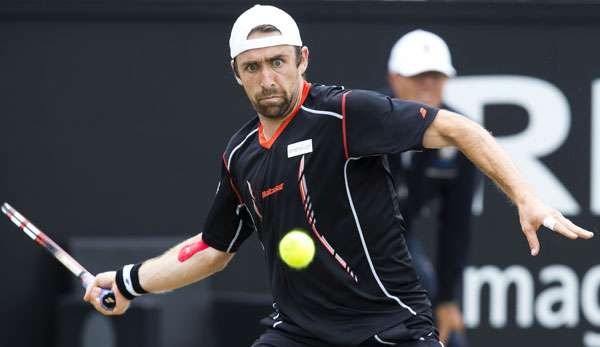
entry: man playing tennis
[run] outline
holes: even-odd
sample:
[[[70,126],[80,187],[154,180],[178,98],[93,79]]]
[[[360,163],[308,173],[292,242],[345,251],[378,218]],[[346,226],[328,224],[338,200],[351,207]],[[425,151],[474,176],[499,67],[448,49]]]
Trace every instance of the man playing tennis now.
[[[236,80],[244,89],[257,115],[232,136],[223,156],[221,179],[202,233],[184,242],[156,258],[115,271],[98,274],[94,286],[89,287],[84,298],[105,315],[124,314],[133,298],[148,292],[157,293],[172,290],[200,280],[224,268],[242,243],[252,232],[256,232],[263,247],[269,271],[275,312],[262,322],[269,325],[253,347],[350,346],[371,346],[394,345],[405,347],[440,346],[431,316],[431,306],[413,270],[403,235],[404,228],[387,162],[387,154],[425,148],[457,147],[500,187],[517,206],[521,225],[532,255],[538,255],[540,248],[536,233],[542,224],[570,239],[591,238],[593,234],[573,224],[558,212],[544,205],[531,190],[505,153],[485,130],[465,117],[421,104],[393,99],[374,92],[311,84],[302,77],[308,66],[309,51],[302,43],[297,25],[288,14],[274,7],[256,5],[239,16],[232,28],[230,42],[232,65]],[[315,258],[302,272],[288,267],[277,256],[278,241],[291,229],[307,229],[317,246]],[[112,312],[104,310],[96,300],[100,288],[113,288],[118,303]]]

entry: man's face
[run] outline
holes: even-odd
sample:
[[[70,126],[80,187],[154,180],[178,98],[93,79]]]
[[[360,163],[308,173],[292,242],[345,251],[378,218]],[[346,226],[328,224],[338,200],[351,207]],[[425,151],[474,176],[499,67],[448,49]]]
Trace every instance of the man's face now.
[[[442,73],[431,71],[430,72],[426,72],[410,77],[405,77],[401,75],[392,73],[389,74],[389,83],[396,97],[407,100],[412,100],[427,104],[438,108],[441,105],[443,93],[443,89],[448,77]]]
[[[237,78],[238,82],[244,89],[254,109],[263,116],[270,118],[280,118],[288,114],[293,108],[298,97],[303,74],[307,66],[308,51],[306,47],[302,47],[302,60],[299,66],[296,57],[295,47],[288,45],[277,46],[248,50],[238,55],[233,63],[237,65],[238,74]],[[275,31],[274,33],[255,33],[250,35],[250,39],[268,36],[281,35]]]

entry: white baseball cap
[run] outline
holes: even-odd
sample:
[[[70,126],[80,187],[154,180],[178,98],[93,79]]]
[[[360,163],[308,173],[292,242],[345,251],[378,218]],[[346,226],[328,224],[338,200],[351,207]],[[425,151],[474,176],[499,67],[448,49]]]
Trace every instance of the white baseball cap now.
[[[230,54],[232,59],[241,53],[251,49],[268,47],[282,45],[302,46],[302,42],[297,24],[289,14],[282,10],[276,7],[268,5],[255,5],[240,15],[235,22],[232,29],[229,42],[230,48]],[[281,33],[281,35],[252,39],[247,38],[252,29],[261,25],[271,25],[277,28]]]
[[[456,71],[452,64],[450,52],[448,47],[444,40],[435,34],[419,29],[408,33],[403,36],[396,42],[391,51],[388,63],[388,71],[396,73],[408,77],[414,76],[424,72],[433,71],[442,73],[449,77],[453,77],[456,73]]]

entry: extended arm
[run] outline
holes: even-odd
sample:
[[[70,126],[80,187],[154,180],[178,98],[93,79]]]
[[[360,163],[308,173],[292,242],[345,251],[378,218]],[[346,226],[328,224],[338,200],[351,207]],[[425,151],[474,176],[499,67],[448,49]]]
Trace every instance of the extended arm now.
[[[233,253],[227,253],[208,247],[192,255],[183,261],[180,255],[181,250],[188,245],[194,245],[202,240],[202,233],[177,245],[158,257],[145,261],[139,269],[139,280],[143,289],[152,293],[158,293],[173,290],[191,284],[209,276],[223,269],[233,257]],[[115,282],[115,270],[98,274],[94,284],[87,289],[84,299],[93,304],[96,309],[106,315],[116,315],[124,313],[129,306],[129,302],[119,291]],[[99,288],[111,288],[115,293],[117,304],[113,311],[106,311],[99,304],[96,299],[99,293]]]
[[[522,230],[527,238],[532,255],[538,255],[540,247],[536,232],[542,224],[571,239],[581,238],[588,239],[592,237],[593,233],[580,228],[564,217],[557,211],[544,205],[533,192],[506,153],[486,130],[476,123],[463,116],[444,110],[440,110],[437,116],[425,133],[423,140],[423,146],[427,148],[439,148],[449,146],[455,146],[460,150],[503,190],[518,208]]]
[[[195,243],[201,241],[202,233],[172,248],[162,255],[144,262],[140,270],[140,282],[143,288],[148,291],[154,293],[158,293],[173,290],[196,282],[224,269],[233,256],[233,253],[226,253],[209,247],[204,250],[199,252],[183,262],[179,261],[179,254],[184,247]]]

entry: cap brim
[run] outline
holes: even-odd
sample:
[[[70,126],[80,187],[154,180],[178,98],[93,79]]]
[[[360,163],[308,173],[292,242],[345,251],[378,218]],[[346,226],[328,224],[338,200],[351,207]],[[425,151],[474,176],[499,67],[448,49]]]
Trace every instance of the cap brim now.
[[[395,69],[395,73],[396,72],[406,77],[411,77],[427,72],[438,72],[443,74],[449,77],[454,77],[456,74],[456,70],[452,66],[444,65],[444,66],[425,64],[420,65],[416,65],[408,68],[404,67],[400,69]]]

